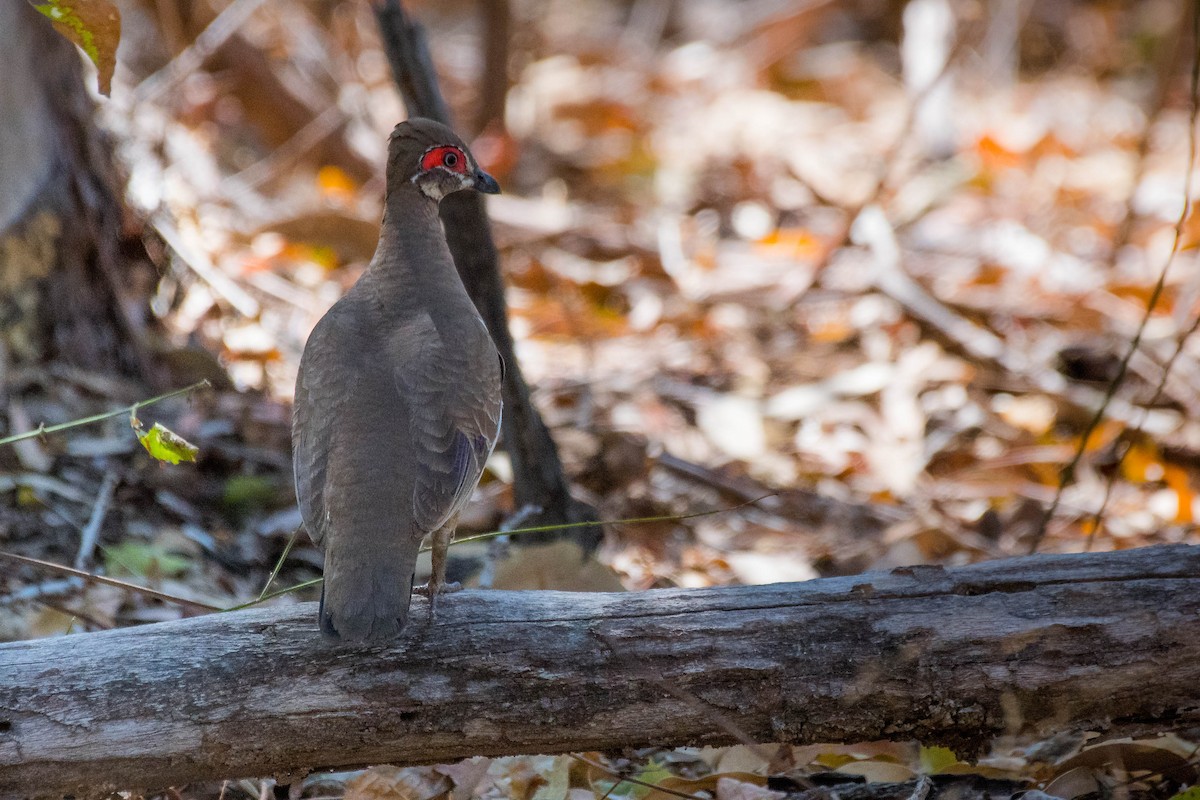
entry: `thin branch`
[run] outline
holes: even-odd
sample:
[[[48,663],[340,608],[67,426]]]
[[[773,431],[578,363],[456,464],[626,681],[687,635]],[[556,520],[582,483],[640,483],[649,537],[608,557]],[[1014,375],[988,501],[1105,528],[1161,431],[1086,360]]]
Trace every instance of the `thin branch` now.
[[[601,764],[596,763],[571,752],[570,757],[592,768],[610,775],[620,781],[651,789],[686,800],[705,800],[698,796],[671,789],[635,778],[623,775],[616,771]]]
[[[257,601],[261,601],[265,598],[270,587],[278,575],[284,563],[294,546],[297,540],[300,528],[296,528],[292,533],[284,549],[257,598]]]
[[[169,91],[186,77],[195,73],[204,62],[239,29],[262,4],[264,0],[235,0],[221,11],[190,45],[176,56],[166,65],[140,83],[133,91],[134,104],[154,101]]]
[[[255,189],[291,167],[307,153],[336,132],[347,123],[348,117],[337,105],[331,105],[314,118],[282,144],[261,160],[222,181],[222,194],[235,200]]]
[[[82,531],[80,546],[75,561],[75,569],[86,570],[91,565],[96,544],[119,478],[114,471],[109,470],[105,472],[90,518]]]
[[[310,580],[268,593],[257,599],[249,601],[236,605],[216,610],[222,612],[230,612],[242,610],[254,607],[266,601],[304,589],[320,585],[323,583],[323,578],[316,578]]]
[[[0,558],[4,558],[33,566],[49,569],[86,580],[117,587],[160,600],[211,612],[221,611],[221,608],[213,605],[172,595],[135,584],[88,572],[52,562],[37,559],[5,551],[0,551]]]
[[[776,496],[775,491],[730,507],[680,515],[666,515],[619,519],[545,525],[501,530],[456,539],[450,544],[455,545],[488,540],[499,536],[545,532],[610,525],[639,524],[667,521],[679,521],[736,511],[748,506],[752,506],[765,499]],[[422,552],[430,549],[423,547]]]
[[[501,530],[452,540],[450,546],[482,541],[513,534],[545,532],[584,527],[623,524],[640,524],[664,521],[676,521],[696,518],[735,511],[755,504],[767,498],[775,496],[775,493],[769,493],[734,506],[683,515],[669,515],[560,524]],[[297,529],[283,553],[277,561],[270,578],[257,599],[224,609],[224,611],[234,611],[252,607],[270,599],[321,584],[324,578],[313,579],[268,594],[267,590],[279,571],[298,533]],[[432,549],[427,546],[421,548],[419,552],[428,552]]]
[[[181,389],[176,390],[115,410],[59,424],[48,426],[41,424],[34,430],[0,439],[0,446],[11,444],[15,442],[56,432],[95,423],[134,412],[138,409],[147,406],[191,392],[200,388],[211,386],[209,380],[205,379]]]
[[[1126,377],[1130,363],[1138,350],[1152,314],[1163,294],[1168,273],[1178,253],[1183,233],[1192,205],[1191,198],[1197,146],[1196,130],[1200,107],[1200,3],[1192,3],[1192,15],[1193,57],[1191,74],[1188,149],[1183,190],[1183,204],[1175,224],[1171,247],[1147,303],[1146,310],[1103,398],[1081,435],[1080,442],[1070,462],[1063,468],[1054,498],[1044,514],[1031,544],[1030,553],[1036,553],[1066,489],[1074,480],[1076,471],[1084,455],[1089,440],[1105,417],[1108,407]],[[1153,399],[1163,390],[1170,368],[1183,345],[1182,339],[1164,370]]]
[[[829,263],[835,253],[850,243],[854,224],[864,210],[878,203],[885,189],[893,177],[893,166],[900,161],[897,157],[902,147],[908,142],[920,110],[926,100],[943,81],[965,46],[963,37],[959,37],[956,41],[937,75],[912,96],[901,129],[885,153],[871,189],[862,200],[848,207],[842,206],[846,215],[843,226],[823,252],[822,256],[814,266],[814,273],[819,274]],[[793,305],[801,299],[798,295],[790,299]]]

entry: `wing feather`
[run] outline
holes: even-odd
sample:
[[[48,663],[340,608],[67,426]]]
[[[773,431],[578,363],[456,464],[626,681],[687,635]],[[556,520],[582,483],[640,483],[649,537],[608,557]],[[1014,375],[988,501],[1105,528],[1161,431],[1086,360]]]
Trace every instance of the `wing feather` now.
[[[479,325],[454,342],[435,335],[426,338],[418,359],[396,375],[398,390],[412,399],[411,433],[417,467],[413,490],[414,520],[424,531],[434,531],[441,527],[466,504],[481,474],[497,438],[501,414],[499,361],[481,320],[475,319]]]
[[[293,462],[296,493],[304,524],[315,543],[322,544],[329,524],[325,495],[331,445],[336,427],[343,414],[344,401],[350,395],[344,382],[354,374],[354,368],[338,355],[346,350],[342,341],[349,333],[343,318],[335,306],[315,327],[303,354],[297,378],[293,411]]]

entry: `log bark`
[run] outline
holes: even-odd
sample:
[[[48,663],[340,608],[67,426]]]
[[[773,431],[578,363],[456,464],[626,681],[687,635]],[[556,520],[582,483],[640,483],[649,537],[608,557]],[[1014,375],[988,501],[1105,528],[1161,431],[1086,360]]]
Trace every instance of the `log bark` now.
[[[1125,733],[1196,725],[1200,715],[1200,547],[1173,546],[1104,554],[1029,557],[954,569],[925,567],[795,584],[617,594],[467,591],[444,598],[433,623],[426,622],[419,598],[410,629],[393,644],[349,646],[326,642],[317,633],[314,604],[250,610],[128,629],[0,645],[0,796],[63,791],[90,796],[109,789],[149,789],[215,777],[296,775],[314,769],[383,763],[429,763],[473,756],[730,742],[737,738],[798,743],[912,738],[970,754],[1001,734],[1044,734],[1067,728]]]

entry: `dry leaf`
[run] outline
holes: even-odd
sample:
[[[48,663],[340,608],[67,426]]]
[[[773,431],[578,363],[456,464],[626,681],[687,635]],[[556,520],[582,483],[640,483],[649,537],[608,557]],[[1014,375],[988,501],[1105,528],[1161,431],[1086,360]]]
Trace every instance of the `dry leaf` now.
[[[79,46],[97,67],[99,91],[106,96],[110,94],[112,77],[115,69],[117,48],[119,43],[121,23],[119,11],[109,0],[47,0],[35,5],[36,9],[50,19],[56,31]]]

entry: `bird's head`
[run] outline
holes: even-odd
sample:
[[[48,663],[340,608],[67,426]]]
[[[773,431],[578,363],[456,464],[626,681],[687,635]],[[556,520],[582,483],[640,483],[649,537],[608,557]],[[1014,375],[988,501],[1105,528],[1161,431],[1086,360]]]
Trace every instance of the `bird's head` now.
[[[411,184],[427,197],[437,202],[450,193],[464,189],[471,189],[490,194],[500,193],[499,186],[494,178],[479,168],[468,148],[456,134],[446,126],[428,119],[415,118],[397,124],[390,138],[387,176],[389,191]]]

